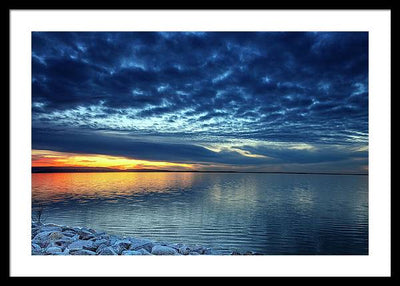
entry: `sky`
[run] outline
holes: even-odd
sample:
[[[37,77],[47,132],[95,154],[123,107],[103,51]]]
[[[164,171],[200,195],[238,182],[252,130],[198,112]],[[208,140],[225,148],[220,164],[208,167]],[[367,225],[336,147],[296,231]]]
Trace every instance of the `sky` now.
[[[32,166],[109,167],[119,169],[166,169],[170,170],[319,172],[368,173],[368,33],[363,32],[108,32],[32,32]]]

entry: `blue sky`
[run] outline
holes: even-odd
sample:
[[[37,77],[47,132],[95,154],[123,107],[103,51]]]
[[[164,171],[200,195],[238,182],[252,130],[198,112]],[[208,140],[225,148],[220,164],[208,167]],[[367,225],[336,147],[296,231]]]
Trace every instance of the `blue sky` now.
[[[33,32],[32,37],[32,149],[85,154],[99,154],[143,160],[193,164],[200,170],[343,172],[368,173],[368,33],[358,32],[323,33],[279,32],[143,32],[105,33]]]

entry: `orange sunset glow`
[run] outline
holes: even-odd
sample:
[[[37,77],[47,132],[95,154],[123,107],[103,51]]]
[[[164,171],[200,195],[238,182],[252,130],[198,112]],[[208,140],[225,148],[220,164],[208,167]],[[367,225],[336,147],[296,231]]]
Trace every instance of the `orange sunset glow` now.
[[[158,161],[154,161],[138,160],[125,157],[114,156],[94,154],[83,154],[60,152],[45,150],[32,150],[32,167],[103,167],[121,170],[136,169],[163,169],[184,170],[193,168],[192,164],[177,163]]]

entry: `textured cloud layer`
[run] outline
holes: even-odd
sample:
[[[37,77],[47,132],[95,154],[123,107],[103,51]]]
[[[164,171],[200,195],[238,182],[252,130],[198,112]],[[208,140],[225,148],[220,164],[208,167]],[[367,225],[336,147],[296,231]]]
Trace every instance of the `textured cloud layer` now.
[[[230,165],[307,164],[344,161],[361,162],[355,169],[363,169],[368,157],[354,152],[368,145],[368,33],[301,33],[297,32],[287,33],[219,33],[50,33],[34,32],[32,36],[32,48],[33,148],[73,152],[113,153],[144,159],[230,164]],[[79,133],[77,140],[58,140],[68,133],[70,139]],[[313,148],[297,148],[305,144]]]

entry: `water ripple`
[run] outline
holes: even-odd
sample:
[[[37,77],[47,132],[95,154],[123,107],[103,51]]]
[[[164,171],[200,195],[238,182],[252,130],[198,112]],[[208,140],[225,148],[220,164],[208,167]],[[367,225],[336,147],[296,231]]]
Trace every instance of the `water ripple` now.
[[[84,174],[32,174],[32,207],[44,206],[47,222],[78,226],[85,226],[115,234],[135,236],[157,240],[183,243],[244,251],[254,251],[265,254],[368,254],[368,176],[338,176],[271,174],[213,174],[191,173],[86,173]]]

